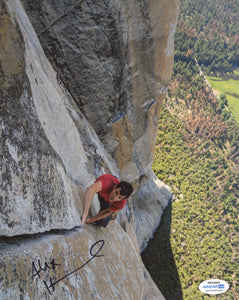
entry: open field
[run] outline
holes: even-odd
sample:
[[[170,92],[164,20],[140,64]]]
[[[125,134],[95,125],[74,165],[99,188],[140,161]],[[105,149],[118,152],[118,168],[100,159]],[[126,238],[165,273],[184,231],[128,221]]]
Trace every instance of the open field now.
[[[232,112],[238,122],[239,120],[239,70],[236,70],[232,76],[228,77],[212,77],[208,76],[207,78],[215,92],[219,95],[226,94],[228,101],[229,108]]]

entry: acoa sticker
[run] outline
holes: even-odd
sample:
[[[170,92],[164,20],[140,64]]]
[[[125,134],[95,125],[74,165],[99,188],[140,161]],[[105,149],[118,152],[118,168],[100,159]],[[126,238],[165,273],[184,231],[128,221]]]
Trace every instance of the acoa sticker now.
[[[216,295],[217,294],[225,293],[229,288],[229,286],[227,282],[223,280],[217,279],[209,279],[211,280],[207,280],[200,283],[199,288],[200,291],[206,294]]]

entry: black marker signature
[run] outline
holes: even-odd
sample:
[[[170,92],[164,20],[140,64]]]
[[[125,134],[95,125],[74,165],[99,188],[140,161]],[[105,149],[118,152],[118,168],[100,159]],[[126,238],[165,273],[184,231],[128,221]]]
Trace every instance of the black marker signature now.
[[[55,291],[55,285],[58,283],[84,267],[91,261],[95,258],[105,256],[103,255],[98,255],[98,254],[102,249],[104,245],[105,241],[103,240],[99,240],[92,245],[89,252],[90,252],[91,257],[87,262],[80,266],[76,269],[68,273],[62,277],[57,280],[53,282],[51,276],[50,278],[50,282],[49,286],[45,280],[42,280],[51,296],[53,291]],[[51,262],[47,263],[46,262],[43,268],[41,265],[40,260],[38,260],[38,264],[39,268],[38,270],[33,262],[32,265],[32,271],[36,272],[33,274],[32,272],[32,275],[33,277],[38,276],[38,278],[40,278],[40,274],[38,274],[42,271],[46,271],[48,268],[54,270],[56,266],[60,266],[60,265],[55,263],[54,259],[52,259]],[[100,247],[95,253],[94,248],[97,244],[98,244],[100,244]]]
[[[42,267],[40,259],[38,259],[38,265],[39,269],[38,270],[34,262],[32,262],[32,277],[38,276],[38,278],[41,278],[40,273],[42,271],[46,271],[48,269],[53,269],[54,271],[55,267],[56,266],[60,266],[60,264],[56,264],[53,258],[50,262],[45,262],[43,267]]]

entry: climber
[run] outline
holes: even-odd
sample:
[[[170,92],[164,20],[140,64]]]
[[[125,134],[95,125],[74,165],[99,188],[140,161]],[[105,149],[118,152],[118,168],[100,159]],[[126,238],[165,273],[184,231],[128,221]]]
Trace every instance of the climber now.
[[[127,199],[133,192],[133,188],[131,184],[125,181],[119,181],[115,176],[108,174],[104,174],[97,179],[94,184],[90,185],[87,189],[84,196],[84,204],[83,213],[81,219],[81,225],[84,225],[86,223],[93,223],[96,225],[106,227],[109,221],[116,217],[116,213],[125,206]],[[96,215],[92,217],[87,219],[87,218],[92,201],[96,193],[98,194],[98,198],[100,203],[100,211]]]

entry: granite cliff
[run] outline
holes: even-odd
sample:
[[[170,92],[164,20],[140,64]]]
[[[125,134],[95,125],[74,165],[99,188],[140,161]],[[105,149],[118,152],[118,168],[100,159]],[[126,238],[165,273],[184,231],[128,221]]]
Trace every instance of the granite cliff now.
[[[151,170],[160,106],[164,97],[173,64],[173,41],[179,6],[178,0],[143,1],[60,1],[2,0],[0,6],[0,63],[1,81],[0,132],[1,136],[0,209],[1,243],[0,298],[11,299],[17,295],[21,299],[125,299],[164,299],[151,279],[140,258],[140,252],[146,245],[160,221],[161,215],[172,195],[166,186],[157,180]],[[82,210],[83,195],[88,185],[105,172],[111,173],[134,184],[135,192],[119,215],[106,229],[96,228],[92,225],[86,225],[83,229],[78,227]],[[96,213],[99,207],[95,198],[90,212]]]

